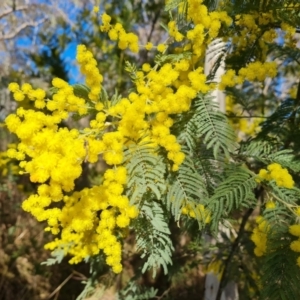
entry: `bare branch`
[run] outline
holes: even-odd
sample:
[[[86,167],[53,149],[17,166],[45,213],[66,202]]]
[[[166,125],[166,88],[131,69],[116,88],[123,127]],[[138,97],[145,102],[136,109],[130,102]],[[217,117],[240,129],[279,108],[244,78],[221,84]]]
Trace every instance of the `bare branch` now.
[[[21,25],[14,31],[8,34],[7,34],[0,36],[0,41],[7,40],[9,40],[15,38],[20,32],[29,27],[36,27],[48,20],[48,18],[44,18],[39,21],[35,22],[26,22]]]
[[[65,21],[66,23],[70,24],[73,29],[75,26],[75,24],[62,9],[58,7],[55,7],[55,9],[61,16]]]
[[[29,9],[29,6],[25,5],[23,6],[19,6],[14,9],[11,8],[6,10],[0,14],[0,19],[1,19],[10,14],[14,12],[15,11],[21,11]]]

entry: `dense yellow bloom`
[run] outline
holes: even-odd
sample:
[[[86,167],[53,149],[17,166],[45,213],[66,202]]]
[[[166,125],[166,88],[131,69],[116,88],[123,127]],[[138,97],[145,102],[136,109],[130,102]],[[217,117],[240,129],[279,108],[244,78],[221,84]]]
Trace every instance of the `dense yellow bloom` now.
[[[149,51],[150,50],[153,48],[153,44],[150,42],[149,42],[145,45],[145,49]]]
[[[256,256],[261,256],[265,254],[267,249],[267,234],[269,226],[268,225],[266,221],[260,216],[258,218],[257,216],[256,222],[258,225],[259,226],[255,227],[251,236],[251,239],[254,243],[256,247],[255,246],[254,252]]]
[[[46,245],[47,249],[61,248],[72,257],[70,263],[79,263],[88,256],[97,255],[102,251],[106,256],[106,262],[116,274],[122,271],[121,259],[122,253],[121,238],[123,229],[128,227],[132,219],[138,218],[138,208],[130,203],[126,193],[126,185],[129,180],[124,159],[125,153],[130,145],[140,145],[146,142],[156,155],[156,148],[163,149],[169,172],[177,171],[185,158],[179,142],[173,132],[172,127],[177,115],[189,111],[198,93],[206,93],[214,89],[215,85],[207,83],[202,64],[207,46],[232,24],[232,20],[225,11],[210,12],[201,0],[187,0],[187,20],[194,23],[186,30],[174,21],[168,23],[169,34],[172,38],[156,46],[161,58],[167,50],[173,51],[172,41],[176,41],[175,53],[189,53],[177,60],[170,59],[152,66],[146,62],[133,76],[134,91],[126,95],[126,91],[122,91],[122,98],[116,103],[101,98],[103,77],[98,70],[97,63],[92,53],[83,45],[78,45],[76,58],[88,89],[88,96],[81,97],[73,86],[61,79],[55,77],[52,82],[55,91],[51,99],[47,99],[45,90],[35,89],[29,84],[25,83],[21,87],[16,83],[11,83],[8,87],[16,101],[32,100],[36,110],[18,109],[16,113],[8,116],[5,121],[7,128],[19,138],[20,142],[16,148],[7,150],[7,157],[19,160],[21,171],[28,174],[31,181],[38,184],[37,193],[28,197],[22,204],[23,209],[29,212],[39,220],[47,222],[47,230],[58,237]],[[263,81],[268,77],[273,78],[277,74],[276,63],[261,61],[252,62],[240,70],[229,69],[222,77],[219,88],[233,87],[246,81]],[[273,21],[273,15],[256,13],[249,15],[236,16],[235,25],[241,28],[240,34],[231,38],[235,49],[242,50],[249,44],[256,40],[260,25],[266,25]],[[128,49],[135,54],[139,51],[138,36],[132,33],[127,33],[120,22],[113,24],[111,17],[104,12],[101,17],[102,22],[100,29],[108,34],[109,39],[116,42],[121,50]],[[107,164],[107,168],[97,185],[75,192],[75,181],[81,176],[83,163],[97,163],[100,157]],[[279,165],[272,164],[266,169],[259,170],[259,180],[275,180],[278,186],[292,188],[294,183],[290,173]],[[266,242],[268,226],[264,220],[260,220],[252,235],[256,247],[255,251],[256,255],[263,255],[266,251]],[[203,204],[186,204],[181,212],[206,224],[211,221],[211,213]],[[73,114],[86,115],[91,112],[88,126],[81,130],[64,128],[61,122]],[[275,33],[270,30],[265,32],[259,45],[262,48],[275,37]],[[294,32],[287,24],[282,24],[282,28],[288,36]],[[143,47],[148,50],[153,49],[153,44],[149,42]],[[270,209],[276,204],[269,201],[265,206]],[[295,228],[291,226],[290,231],[298,234]],[[290,247],[298,249],[297,243]],[[99,8],[95,6],[94,11],[98,12]],[[244,122],[244,127],[250,124]]]
[[[110,16],[105,13],[102,16],[102,25],[100,26],[100,30],[108,33],[110,40],[114,41],[118,41],[118,47],[124,51],[127,47],[128,48],[134,53],[138,53],[139,49],[138,40],[138,36],[132,33],[126,33],[125,29],[123,28],[122,24],[118,23],[117,22],[114,26],[110,24],[111,18]],[[150,42],[146,47],[146,49],[150,50],[151,48]]]
[[[17,83],[13,82],[9,84],[8,87],[9,90],[14,93],[15,92],[19,90],[19,85]]]
[[[97,64],[96,60],[93,57],[92,53],[86,49],[87,48],[83,45],[79,45],[77,48],[77,54],[76,58],[80,66],[80,69],[82,73],[86,76],[86,83],[90,88],[89,98],[93,101],[95,102],[99,100],[99,96],[101,92],[103,77],[100,73]]]
[[[157,50],[160,52],[164,52],[166,50],[167,46],[164,44],[160,44],[157,46]]]
[[[100,30],[106,32],[111,28],[110,21],[111,21],[111,17],[105,13],[104,12],[101,18],[102,18],[102,25],[100,26]]]
[[[293,235],[299,237],[300,237],[300,224],[293,224],[295,225],[291,225],[289,228],[289,232]]]
[[[259,172],[257,180],[259,182],[262,180],[269,180],[267,181],[275,180],[276,184],[280,187],[284,187],[290,189],[294,187],[294,182],[292,177],[289,173],[287,169],[281,167],[281,165],[277,163],[273,163],[269,165],[268,164],[267,170],[262,168]]]
[[[291,250],[295,252],[300,252],[300,240],[295,240],[297,241],[293,241],[290,246]]]
[[[267,209],[272,209],[276,207],[276,203],[273,201],[268,201],[265,206],[266,206]]]
[[[142,69],[144,72],[148,72],[152,69],[151,68],[150,64],[146,63],[142,65]]]

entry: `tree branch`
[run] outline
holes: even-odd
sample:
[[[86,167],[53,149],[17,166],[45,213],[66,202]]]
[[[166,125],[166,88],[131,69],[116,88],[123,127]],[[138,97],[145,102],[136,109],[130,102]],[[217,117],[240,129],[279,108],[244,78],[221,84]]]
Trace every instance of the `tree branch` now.
[[[12,32],[11,33],[0,36],[0,41],[7,40],[9,40],[15,38],[20,32],[29,27],[36,27],[48,20],[48,18],[44,18],[39,21],[35,22],[26,22],[21,25],[15,30]]]
[[[25,5],[21,6],[19,6],[14,9],[12,8],[6,10],[0,14],[0,19],[1,19],[12,13],[16,11],[21,11],[29,9],[29,6]]]
[[[228,271],[230,263],[240,243],[240,241],[243,235],[245,226],[249,218],[253,211],[253,208],[249,208],[243,217],[239,230],[238,234],[234,242],[233,242],[231,250],[225,262],[224,268],[220,282],[220,283],[217,295],[216,300],[220,300],[221,298],[222,292],[225,286],[225,285],[227,278]]]

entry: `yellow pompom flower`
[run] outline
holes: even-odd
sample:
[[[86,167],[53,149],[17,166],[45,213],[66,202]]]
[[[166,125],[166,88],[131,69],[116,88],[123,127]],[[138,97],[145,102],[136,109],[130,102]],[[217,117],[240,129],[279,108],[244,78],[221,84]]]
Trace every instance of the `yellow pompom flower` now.
[[[26,98],[25,97],[24,93],[20,91],[15,91],[17,92],[14,92],[13,96],[16,101],[22,101]]]
[[[255,181],[259,182],[263,180],[267,180],[269,181],[273,180],[276,182],[277,186],[286,188],[290,189],[294,187],[294,182],[292,176],[289,174],[287,169],[283,168],[280,164],[276,163],[271,163],[273,164],[268,165],[267,170],[262,168],[259,172],[258,177]]]
[[[299,237],[300,237],[300,224],[293,224],[295,225],[291,225],[289,228],[289,232],[293,235]]]
[[[115,41],[118,39],[118,32],[113,28],[109,30],[108,35],[110,39],[110,40]]]
[[[9,84],[8,87],[9,91],[13,92],[13,93],[19,90],[19,84],[18,84],[14,82],[13,82]]]
[[[276,207],[276,203],[273,201],[268,201],[265,206],[266,206],[267,209],[272,209]]]
[[[117,225],[121,228],[124,228],[128,226],[130,222],[130,221],[129,217],[126,216],[122,214],[118,216],[116,220]]]
[[[24,83],[21,88],[21,89],[25,94],[31,91],[32,90],[32,86],[30,84],[26,83]]]
[[[300,252],[300,240],[295,240],[297,241],[293,241],[290,245],[291,250],[295,252]]]
[[[163,52],[166,50],[167,46],[164,44],[160,44],[157,46],[157,50],[162,53]]]
[[[145,45],[145,49],[149,51],[150,50],[153,48],[153,44],[150,42],[149,42]]]

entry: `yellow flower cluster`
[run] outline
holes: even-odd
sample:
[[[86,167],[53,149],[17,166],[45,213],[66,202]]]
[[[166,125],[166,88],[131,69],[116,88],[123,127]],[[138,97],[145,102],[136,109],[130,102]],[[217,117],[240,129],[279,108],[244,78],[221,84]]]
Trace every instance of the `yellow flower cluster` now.
[[[213,39],[217,37],[221,28],[222,22],[227,26],[231,26],[232,20],[225,11],[220,11],[208,12],[207,7],[203,4],[203,0],[188,0],[187,19],[192,21],[195,25],[192,30],[188,30],[186,36],[190,41],[193,46],[192,47],[193,54],[197,57],[201,57],[205,52],[205,48]],[[174,33],[176,37],[177,31],[175,30]]]
[[[209,210],[204,207],[204,205],[200,204],[198,204],[193,210],[193,207],[189,204],[188,204],[184,206],[181,211],[182,214],[187,215],[192,218],[196,218],[196,214],[203,220],[205,224],[206,224],[210,223],[211,219],[211,214]]]
[[[265,254],[267,249],[267,233],[269,229],[269,225],[267,224],[266,220],[264,220],[262,216],[258,216],[256,219],[257,227],[255,227],[251,236],[251,239],[254,243],[256,247],[255,246],[254,252],[256,256],[261,256]]]
[[[294,241],[293,241],[290,246],[291,250],[295,252],[300,252],[300,224],[294,224],[290,226],[289,229],[290,234],[297,237],[299,239]],[[300,268],[300,255],[297,259],[297,264]]]
[[[126,33],[126,32],[121,23],[117,23],[114,25],[110,24],[111,20],[111,17],[105,13],[102,16],[102,25],[100,26],[100,30],[104,32],[108,32],[108,35],[111,41],[118,41],[118,47],[123,50],[127,49],[128,48],[134,53],[138,53],[139,49],[138,40],[138,36],[132,33]]]
[[[241,68],[239,71],[239,76],[241,76],[243,80],[254,81],[264,81],[267,77],[274,78],[277,74],[277,66],[276,62],[269,62],[261,63],[260,61],[256,61],[256,62],[249,63],[247,67],[245,68]]]
[[[4,177],[8,175],[9,173],[14,175],[18,175],[19,173],[19,167],[13,163],[12,159],[10,158],[8,153],[11,151],[14,151],[17,145],[15,144],[9,144],[8,147],[10,149],[6,150],[8,151],[0,152],[0,175]],[[11,149],[13,150],[10,150]]]
[[[178,114],[189,110],[192,101],[196,96],[198,91],[207,92],[209,89],[205,82],[206,78],[201,68],[187,72],[191,64],[186,59],[175,63],[166,63],[160,68],[152,68],[145,66],[145,71],[137,71],[135,83],[137,92],[133,92],[129,94],[128,98],[124,98],[114,106],[109,109],[109,114],[120,119],[118,127],[118,132],[125,138],[136,141],[145,135],[149,136],[152,142],[165,148],[168,152],[168,158],[175,163],[172,168],[175,172],[184,159],[184,154],[180,151],[181,148],[177,141],[175,136],[171,134],[170,129],[173,124],[173,119],[169,116],[173,114]]]
[[[268,24],[274,22],[274,17],[271,13],[259,12],[254,12],[251,14],[247,14],[237,15],[235,18],[235,24],[239,29],[238,34],[231,38],[235,46],[237,51],[243,51],[248,47],[255,44],[259,36],[259,45],[263,52],[265,57],[267,50],[267,43],[271,43],[277,38],[277,34],[275,30],[268,28]]]
[[[63,200],[65,204],[61,210],[54,208],[41,211],[37,217],[40,221],[47,220],[49,227],[45,230],[50,230],[55,234],[61,230],[61,237],[45,245],[46,249],[64,248],[67,252],[73,256],[69,263],[77,263],[89,256],[97,255],[102,250],[106,256],[106,263],[113,268],[114,273],[120,273],[122,270],[121,260],[122,252],[121,242],[115,237],[118,230],[129,226],[130,220],[137,217],[138,211],[135,206],[130,206],[128,198],[122,194],[127,178],[125,168],[120,166],[114,169],[109,169],[105,172],[103,184],[99,186],[95,186],[90,189],[86,188],[79,192],[75,192],[70,196],[64,196]],[[39,195],[32,196],[23,203],[23,208],[28,211],[32,212],[32,204],[28,201],[35,201],[41,204],[41,198],[51,197],[51,188],[46,185],[41,185],[38,190]]]
[[[8,116],[5,122],[10,132],[15,133],[20,140],[16,149],[8,149],[7,155],[20,161],[20,166],[24,173],[28,173],[31,181],[39,184],[37,193],[25,200],[22,206],[24,210],[30,212],[40,221],[45,221],[49,224],[46,230],[60,236],[55,240],[45,246],[49,249],[61,248],[67,253],[72,255],[71,263],[77,263],[89,256],[100,254],[101,249],[105,254],[107,263],[116,274],[122,271],[121,259],[122,249],[120,239],[120,234],[138,214],[137,207],[129,205],[129,200],[125,194],[127,178],[126,170],[123,165],[124,151],[130,144],[148,141],[155,148],[159,146],[165,149],[173,172],[177,171],[185,156],[172,130],[174,115],[187,112],[198,93],[206,93],[216,87],[207,84],[203,68],[203,55],[208,44],[219,35],[221,31],[233,22],[225,11],[209,12],[202,0],[188,0],[187,19],[195,24],[184,35],[174,21],[168,22],[169,33],[182,47],[177,49],[192,52],[192,56],[183,58],[176,61],[170,60],[152,67],[148,64],[143,65],[142,70],[135,72],[134,79],[135,90],[115,104],[104,105],[101,101],[101,94],[103,77],[97,67],[97,63],[92,54],[85,46],[79,45],[77,49],[77,58],[82,74],[86,76],[86,84],[89,90],[87,99],[80,97],[68,83],[56,77],[52,82],[55,92],[51,99],[46,99],[46,92],[40,89],[33,89],[28,83],[21,86],[13,82],[8,86],[16,101],[23,101],[26,97],[33,101],[37,110],[26,110],[20,107],[16,113]],[[267,77],[276,77],[276,63],[254,62],[237,72],[230,70],[222,77],[221,87],[231,87],[244,81],[263,80]],[[96,163],[101,155],[110,168],[104,173],[102,184],[74,192],[74,182],[81,175],[83,162]],[[138,38],[135,34],[126,32],[121,23],[111,24],[111,17],[104,12],[100,30],[108,33],[110,40],[117,41],[120,49],[129,49],[136,54],[139,50]],[[91,120],[89,126],[80,132],[76,129],[59,128],[58,124],[67,119],[70,113],[87,114],[90,108],[95,114],[95,118]],[[274,179],[279,186],[292,187],[294,183],[287,170],[270,165],[265,173],[261,170],[259,177],[269,180]],[[258,22],[264,25],[269,16],[252,18],[245,15],[240,17],[236,24],[247,29],[250,33],[259,30]],[[263,232],[266,226],[262,220],[252,238],[256,245],[256,255],[262,255],[265,251],[266,237]],[[193,207],[186,205],[181,212],[194,218],[198,215],[202,216],[204,223],[209,223],[211,214],[202,204]],[[168,42],[156,46],[158,52],[165,52],[168,46]],[[148,51],[154,46],[150,42],[145,47]],[[268,37],[265,32],[266,40],[272,39],[272,31]],[[47,108],[49,115],[38,110]],[[285,26],[290,33],[291,29]]]
[[[273,163],[269,165],[268,165],[267,169],[261,169],[259,172],[257,180],[259,183],[261,180],[265,180],[270,181],[275,180],[276,184],[280,187],[284,187],[290,189],[294,187],[294,182],[292,177],[289,173],[287,169],[281,167],[281,165],[277,163]]]
[[[273,201],[267,201],[265,205],[266,209],[274,209],[276,207],[276,203]]]
[[[74,257],[70,261],[75,264],[88,256],[97,254],[102,248],[107,257],[107,264],[112,266],[114,272],[119,273],[122,269],[121,262],[121,244],[112,233],[116,225],[120,228],[128,227],[131,219],[137,217],[138,211],[134,206],[130,206],[128,198],[121,195],[126,181],[126,171],[125,167],[119,167],[114,170],[109,169],[105,172],[103,185],[77,192],[70,196],[64,196],[64,192],[71,192],[74,188],[74,180],[80,176],[82,170],[81,165],[87,154],[85,142],[76,129],[58,128],[57,124],[61,122],[62,115],[54,112],[51,116],[41,112],[19,108],[16,114],[9,115],[5,121],[9,130],[17,135],[20,140],[17,149],[10,148],[7,152],[9,157],[21,160],[20,165],[30,176],[30,181],[41,183],[38,189],[38,194],[32,195],[23,202],[22,208],[30,213],[40,221],[47,221],[49,226],[46,230],[50,230],[54,234],[58,234],[61,230],[61,237],[45,247],[52,249],[57,247],[62,248]],[[96,140],[90,137],[86,139],[89,149],[88,160],[92,162],[97,161],[99,152],[107,151],[102,155],[108,164],[120,164],[123,158],[122,153],[123,142],[122,137],[118,132],[108,132],[103,135],[102,141]],[[54,86],[62,90],[70,86],[63,81],[55,78]],[[65,204],[63,208],[49,208],[52,202],[58,202],[63,200]],[[97,115],[96,119],[100,122],[105,120]],[[96,104],[97,109],[102,109],[103,106]],[[97,218],[100,212],[101,219]]]
[[[82,74],[86,76],[86,85],[90,88],[89,99],[95,102],[99,100],[99,96],[101,92],[101,88],[102,88],[101,84],[103,80],[103,76],[101,75],[97,66],[97,62],[94,58],[92,53],[86,49],[87,48],[83,45],[78,45],[77,48],[77,54],[76,59],[80,66],[80,70]]]
[[[264,81],[267,77],[274,78],[277,74],[277,66],[276,62],[267,62],[263,63],[259,61],[248,63],[247,67],[239,69],[238,76],[235,71],[231,69],[228,70],[222,75],[220,84],[219,85],[219,89],[223,90],[227,87],[233,87],[237,85],[242,84],[245,80],[252,81]]]
[[[296,41],[294,37],[295,37],[296,32],[296,28],[284,22],[282,22],[280,28],[281,26],[281,28],[285,34],[284,37],[285,42],[290,46],[292,47],[294,46],[295,48]]]
[[[47,100],[47,108],[48,110],[61,115],[64,114],[67,118],[68,112],[72,112],[77,113],[80,115],[85,115],[88,110],[86,102],[84,98],[79,97],[75,95],[73,87],[63,80],[59,78],[53,78],[52,83],[53,87],[57,88],[57,92],[53,95],[52,100]]]
[[[46,115],[41,112],[19,108],[16,113],[8,116],[5,121],[9,131],[16,134],[20,140],[17,149],[9,149],[7,153],[10,157],[20,160],[20,167],[24,169],[26,173],[30,173],[30,180],[33,182],[43,183],[50,179],[50,184],[59,185],[64,191],[71,191],[74,187],[74,180],[80,176],[82,170],[81,164],[86,154],[83,141],[77,138],[79,133],[76,129],[69,130],[66,128],[58,128],[58,124],[62,121],[62,117],[58,114],[52,115]],[[26,162],[29,156],[30,161]]]
[[[27,83],[24,84],[20,87],[18,83],[12,82],[14,83],[10,83],[8,87],[11,92],[13,93],[13,96],[15,100],[20,102],[24,100],[27,96],[29,100],[34,101],[35,107],[39,109],[45,108],[46,104],[45,99],[46,95],[45,91],[39,88],[37,89],[33,89],[31,85]]]
[[[103,103],[97,101],[99,91],[92,93],[93,85],[101,84],[102,78],[95,70],[95,62],[84,46],[79,46],[77,56],[82,66],[81,70],[86,76],[91,92],[89,96],[94,109],[97,113],[94,120],[90,121],[90,127],[84,129],[82,134],[76,129],[59,128],[58,124],[74,112],[84,115],[87,111],[86,100],[75,95],[73,87],[59,78],[54,78],[52,84],[57,89],[51,100],[47,99],[47,108],[51,114],[46,114],[40,111],[26,110],[21,107],[4,121],[10,132],[15,133],[20,140],[17,148],[8,150],[9,157],[19,159],[23,173],[28,173],[32,182],[39,183],[38,192],[24,201],[22,207],[40,221],[47,221],[48,225],[47,230],[61,236],[46,246],[49,249],[61,248],[67,253],[72,255],[71,263],[77,263],[88,256],[98,254],[101,249],[107,255],[107,263],[117,273],[121,271],[121,245],[117,237],[119,230],[129,226],[130,220],[137,217],[138,212],[135,206],[130,206],[128,198],[123,195],[126,178],[126,169],[122,166],[124,149],[128,143],[136,143],[146,135],[153,145],[160,145],[168,151],[168,157],[173,163],[173,170],[177,170],[184,158],[175,136],[169,132],[174,120],[169,115],[183,112],[188,110],[199,89],[199,85],[195,83],[200,77],[203,85],[200,89],[207,89],[201,68],[184,77],[185,84],[176,89],[181,74],[189,69],[190,65],[187,61],[166,64],[158,69],[146,68],[145,73],[139,71],[135,82],[137,92],[130,93],[128,98],[124,98],[114,106],[104,108]],[[115,167],[105,172],[103,184],[72,193],[74,182],[81,174],[83,161],[94,163],[98,161],[100,154],[107,164]],[[20,92],[19,86],[14,83],[9,86],[13,93]],[[24,88],[20,91],[29,97],[33,89],[27,85],[28,89]],[[113,123],[106,122],[107,115],[116,119]],[[56,201],[63,204],[55,205]],[[83,67],[90,64],[89,68]]]
[[[5,152],[0,152],[0,172],[1,176],[6,176],[8,172],[7,166],[10,160],[7,156],[6,150]]]
[[[177,26],[176,22],[175,21],[171,21],[168,23],[169,35],[172,37],[174,37],[175,41],[179,42],[183,40],[184,36],[184,35],[179,32]]]
[[[269,24],[279,23],[282,31],[284,34],[284,41],[291,46],[296,47],[294,36],[296,29],[282,21],[270,11],[271,12],[264,12],[254,11],[250,14],[243,14],[235,16],[235,25],[239,30],[235,31],[237,32],[231,39],[234,45],[235,51],[245,51],[245,49],[250,48],[258,41],[258,44],[262,51],[262,59],[265,60],[267,54],[268,48],[268,44],[273,42],[277,39],[278,35],[278,30],[273,29]]]

